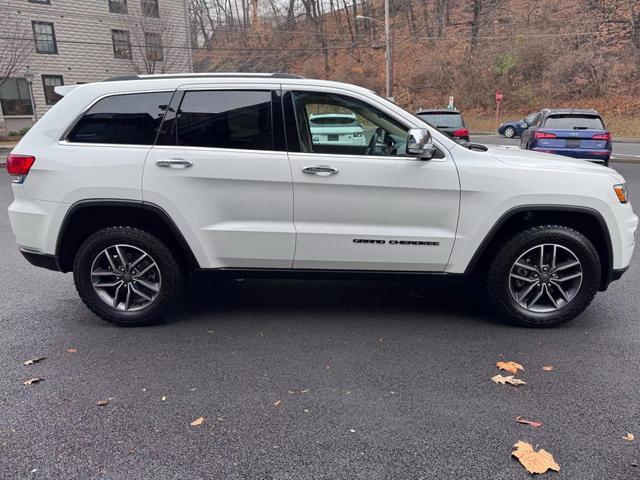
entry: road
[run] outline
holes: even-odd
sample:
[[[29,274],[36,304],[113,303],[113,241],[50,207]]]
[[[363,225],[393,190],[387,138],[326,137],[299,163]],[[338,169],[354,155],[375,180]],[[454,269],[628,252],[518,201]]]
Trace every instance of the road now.
[[[626,142],[615,142],[614,138],[613,153],[612,158],[617,161],[626,162],[640,161],[640,143]],[[520,146],[520,138],[512,139],[508,139],[502,136],[496,135],[471,135],[471,141],[489,145],[497,145]]]
[[[135,329],[115,328],[92,315],[77,298],[71,276],[37,269],[26,263],[16,250],[5,212],[0,216],[0,479],[113,479],[333,479],[531,479],[510,453],[512,445],[521,439],[552,452],[562,471],[548,478],[586,479],[639,479],[640,441],[626,442],[622,437],[629,431],[640,437],[640,336],[639,255],[624,278],[599,297],[577,321],[553,330],[530,330],[505,325],[465,288],[414,283],[249,280],[242,282],[206,283],[191,289],[183,304],[160,326]],[[525,385],[518,388],[491,383],[496,361],[505,359],[523,363]],[[640,165],[614,164],[628,179],[633,202],[640,206]],[[0,173],[0,208],[3,213],[10,201],[9,178]],[[545,424],[536,429],[514,422],[518,415]],[[47,357],[37,365],[23,366],[25,359]],[[27,387],[22,382],[35,376],[45,380]],[[205,417],[202,426],[189,426],[197,417]],[[542,371],[543,365],[554,365],[555,371]],[[99,400],[109,400],[107,407],[96,406]]]

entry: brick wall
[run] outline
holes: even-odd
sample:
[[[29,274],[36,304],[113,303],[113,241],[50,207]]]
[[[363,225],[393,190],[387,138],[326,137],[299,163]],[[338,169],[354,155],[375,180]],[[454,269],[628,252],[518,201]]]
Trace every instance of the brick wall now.
[[[65,85],[95,81],[118,75],[138,73],[169,73],[190,72],[192,68],[187,16],[184,0],[159,0],[159,19],[142,16],[141,0],[127,0],[128,14],[110,13],[108,0],[50,0],[50,4],[31,3],[27,0],[0,0],[0,8],[21,19],[27,24],[26,33],[32,36],[31,21],[54,23],[58,54],[40,54],[32,51],[28,64],[34,76],[33,87],[38,116],[44,115],[48,108],[45,101],[42,75],[61,75]],[[153,64],[145,63],[144,31],[160,31],[163,47],[164,61]],[[130,41],[132,45],[132,59],[115,59],[112,41],[112,29],[130,31]],[[154,72],[149,71],[153,66]]]

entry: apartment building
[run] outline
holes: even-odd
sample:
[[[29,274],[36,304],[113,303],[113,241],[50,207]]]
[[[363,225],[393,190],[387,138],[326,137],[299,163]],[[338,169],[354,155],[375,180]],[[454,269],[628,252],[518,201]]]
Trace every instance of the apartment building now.
[[[185,0],[0,0],[0,15],[3,21],[21,32],[20,36],[0,35],[0,42],[30,42],[27,52],[28,57],[0,88],[0,129],[15,131],[30,125],[60,99],[54,92],[56,86],[91,82],[125,74],[178,73],[192,71],[188,13]]]

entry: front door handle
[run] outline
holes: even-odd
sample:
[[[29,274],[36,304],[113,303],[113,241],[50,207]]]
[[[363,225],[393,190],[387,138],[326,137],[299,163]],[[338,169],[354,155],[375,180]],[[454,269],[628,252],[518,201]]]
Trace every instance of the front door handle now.
[[[337,174],[339,172],[338,169],[329,166],[325,166],[321,165],[321,166],[306,167],[302,169],[303,173],[321,176],[328,176]]]
[[[160,167],[167,167],[175,169],[182,169],[192,167],[193,163],[189,160],[175,158],[173,159],[169,159],[157,160],[156,165]]]

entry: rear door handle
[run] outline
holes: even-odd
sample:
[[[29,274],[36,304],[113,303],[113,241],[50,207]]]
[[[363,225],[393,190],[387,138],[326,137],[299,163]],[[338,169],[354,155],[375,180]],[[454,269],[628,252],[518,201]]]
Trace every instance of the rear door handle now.
[[[339,170],[335,168],[329,166],[325,166],[321,165],[321,166],[306,167],[302,169],[303,173],[313,175],[324,176],[328,176],[338,174]]]
[[[174,158],[176,159],[164,159],[156,161],[156,165],[160,167],[166,167],[176,169],[182,169],[192,167],[193,163],[189,160]]]

